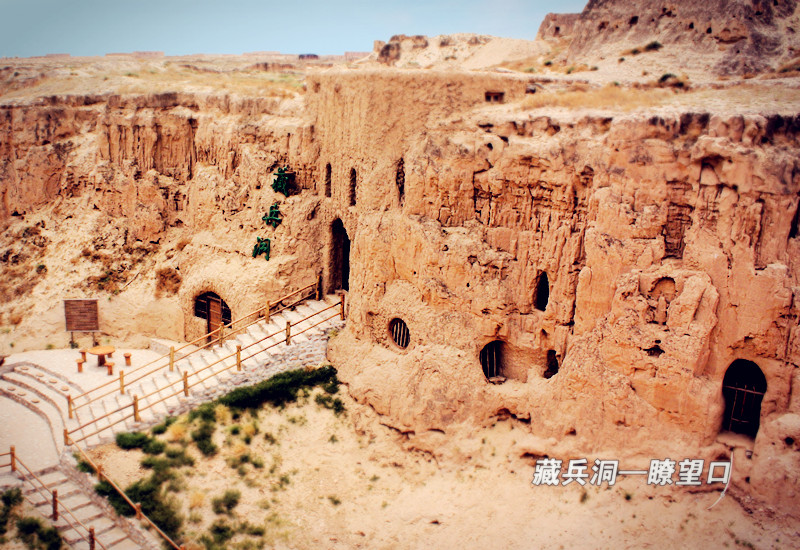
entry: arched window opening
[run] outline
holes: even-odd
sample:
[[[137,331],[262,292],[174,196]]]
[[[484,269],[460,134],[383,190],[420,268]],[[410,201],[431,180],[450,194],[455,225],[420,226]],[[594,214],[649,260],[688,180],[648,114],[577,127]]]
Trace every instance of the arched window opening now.
[[[215,331],[222,325],[229,325],[232,320],[232,315],[229,306],[216,293],[210,292],[205,292],[195,298],[194,305],[194,316],[207,320],[207,333],[209,334]]]
[[[545,379],[549,379],[558,373],[559,368],[559,364],[556,352],[553,350],[547,350],[547,358],[546,369],[543,375]]]
[[[405,349],[409,345],[410,339],[410,335],[409,330],[406,324],[402,319],[395,318],[390,321],[389,330],[393,341],[401,348]]]
[[[330,163],[327,163],[325,171],[325,185],[324,189],[325,197],[332,197],[332,168]]]
[[[539,277],[536,287],[535,302],[534,304],[536,309],[540,311],[545,311],[549,301],[549,280],[546,272],[542,272]]]
[[[398,189],[399,201],[400,206],[402,207],[404,202],[404,186],[405,182],[404,159],[402,158],[397,162],[396,177],[396,184]]]
[[[755,438],[759,428],[760,422],[761,404],[767,388],[766,378],[756,363],[738,358],[729,367],[723,379],[722,391],[725,402],[725,409],[723,419],[722,429]]]
[[[503,377],[503,367],[502,342],[498,340],[489,342],[480,352],[480,360],[484,375],[490,381],[499,377]]]
[[[350,172],[350,184],[349,203],[352,207],[356,205],[356,198],[357,178],[357,174],[355,168],[352,168]]]
[[[350,241],[341,219],[336,219],[332,225],[332,243],[330,273],[330,292],[341,289],[349,291],[350,257]]]

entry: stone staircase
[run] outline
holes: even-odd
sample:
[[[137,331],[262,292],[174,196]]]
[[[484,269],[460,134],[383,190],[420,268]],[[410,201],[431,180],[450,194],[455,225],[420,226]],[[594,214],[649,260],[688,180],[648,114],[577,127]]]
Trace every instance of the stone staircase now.
[[[183,391],[183,375],[187,374],[190,396],[199,397],[207,396],[236,374],[236,345],[241,346],[242,372],[253,373],[262,369],[271,359],[285,355],[285,351],[300,347],[311,338],[323,334],[325,330],[340,324],[337,308],[324,310],[337,303],[337,297],[330,295],[321,300],[308,300],[278,314],[273,314],[268,322],[260,320],[243,331],[225,337],[223,345],[216,344],[190,354],[176,357],[174,369],[170,371],[165,360],[158,371],[132,384],[125,384],[125,394],[120,393],[119,389],[85,407],[80,399],[76,402],[75,419],[61,422],[70,432],[70,438],[89,447],[111,440],[115,432],[136,430],[142,424],[149,425],[170,414],[175,414],[196,400],[185,398]],[[290,361],[264,370],[263,374],[270,376],[294,366]],[[141,420],[137,422],[133,416],[133,396],[137,396]],[[286,347],[286,323],[291,322],[291,344]],[[66,397],[61,395],[62,415],[66,418]],[[127,379],[137,379],[139,374],[135,371],[125,373]],[[166,342],[160,341],[153,346],[160,352],[166,346]],[[314,325],[331,316],[335,317],[310,329]],[[60,426],[56,418],[52,426]],[[87,427],[72,432],[78,427],[83,425]]]
[[[59,507],[59,520],[52,522],[52,493],[44,489],[34,480],[26,483],[13,474],[7,473],[0,476],[0,492],[19,486],[24,497],[40,516],[55,527],[68,547],[78,550],[88,550],[87,532],[77,521],[95,529],[96,548],[104,547],[109,550],[134,550],[142,548],[142,541],[134,542],[128,533],[122,529],[92,497],[88,496],[84,488],[68,478],[57,465],[33,472],[50,491],[57,491],[59,502],[71,511],[71,515],[64,512],[63,507]]]
[[[83,449],[112,441],[116,433],[140,429],[158,422],[168,415],[176,414],[227,391],[239,384],[252,383],[268,378],[279,372],[323,361],[326,341],[325,331],[344,324],[339,318],[338,297],[330,295],[320,300],[308,300],[272,316],[268,322],[262,319],[242,331],[226,337],[222,345],[216,344],[186,355],[197,348],[189,347],[176,357],[173,370],[169,371],[167,359],[142,369],[142,374],[163,363],[164,367],[130,385],[126,382],[124,394],[119,392],[119,385],[112,384],[96,394],[110,393],[82,407],[83,401],[76,401],[73,420],[68,417],[68,395],[81,395],[85,390],[64,376],[34,363],[15,363],[0,367],[0,395],[22,405],[43,419],[50,429],[57,455],[65,459],[64,430],[70,431],[70,442],[79,441]],[[142,548],[142,544],[133,542],[114,520],[114,514],[105,510],[89,486],[82,487],[63,473],[62,467],[57,464],[38,469],[34,459],[34,469],[50,490],[57,490],[60,498],[82,522],[95,528],[97,540],[110,549]],[[13,486],[21,486],[23,492],[46,519],[52,512],[52,502],[10,472],[0,472],[0,490]],[[61,517],[55,524],[68,544],[74,548],[88,548],[88,543]],[[156,340],[150,348],[165,354],[173,343]],[[133,419],[133,395],[139,397],[140,422]],[[236,346],[241,346],[241,373],[236,370]],[[291,323],[291,344],[285,344],[287,322]],[[190,386],[188,399],[183,392],[184,372]],[[138,372],[126,369],[126,380],[139,378]],[[48,438],[43,434],[37,434],[36,438]]]

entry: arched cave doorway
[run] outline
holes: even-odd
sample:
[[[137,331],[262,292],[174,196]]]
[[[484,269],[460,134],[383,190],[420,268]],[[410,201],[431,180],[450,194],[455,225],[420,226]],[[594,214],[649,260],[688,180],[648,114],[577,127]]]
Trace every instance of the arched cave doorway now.
[[[220,296],[212,292],[206,292],[196,297],[194,303],[194,316],[207,320],[207,333],[211,333],[216,330],[222,325],[230,325],[232,318],[231,311],[229,307]]]
[[[537,281],[534,304],[536,309],[540,311],[545,311],[549,301],[549,280],[546,272],[542,272]]]
[[[766,378],[757,364],[751,361],[741,359],[737,359],[729,367],[724,377],[722,391],[725,402],[725,409],[723,419],[722,429],[746,435],[755,438],[759,428],[760,422],[761,403],[767,388]]]
[[[344,227],[343,223],[340,219],[336,219],[332,225],[332,241],[330,275],[330,290],[333,291],[340,289],[349,290],[350,260],[350,240]]]
[[[490,382],[492,378],[504,376],[503,361],[503,341],[495,340],[485,345],[480,353],[480,362],[485,376]]]

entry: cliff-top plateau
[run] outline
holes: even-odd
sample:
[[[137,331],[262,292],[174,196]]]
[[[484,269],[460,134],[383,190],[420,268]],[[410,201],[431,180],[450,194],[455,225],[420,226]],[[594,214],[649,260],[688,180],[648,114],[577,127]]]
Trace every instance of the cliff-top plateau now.
[[[278,54],[168,56],[152,53],[0,59],[0,332],[1,376],[49,350],[79,355],[69,346],[164,350],[195,340],[297,290],[317,285],[321,293],[342,301],[343,327],[326,333],[325,361],[336,369],[346,413],[343,417],[301,402],[280,413],[247,413],[270,434],[285,434],[282,450],[258,437],[250,452],[272,453],[275,468],[297,476],[270,505],[252,464],[247,508],[237,520],[274,512],[289,521],[268,520],[262,543],[281,548],[561,547],[794,547],[800,535],[800,121],[800,12],[796,1],[631,2],[591,0],[580,14],[548,14],[531,41],[472,34],[398,35],[375,41],[372,51],[339,56]],[[690,460],[702,460],[702,484],[660,483],[630,474],[618,484],[537,487],[544,463],[560,460],[562,480],[572,459],[585,459],[590,477],[595,459],[617,459],[621,470],[647,471],[654,461],[672,460],[675,483]],[[208,496],[228,487],[225,458],[239,443],[226,413],[216,464],[195,452],[189,437],[169,440],[193,451],[198,465],[184,477],[181,499],[206,483]],[[96,300],[100,327],[92,333],[66,331],[63,300]],[[190,508],[186,497],[182,538],[188,547],[211,548],[200,536],[222,515]],[[132,483],[144,473],[135,458],[108,444],[91,450]],[[707,483],[712,462],[732,465],[726,483]],[[340,493],[316,495],[333,471],[342,472]],[[2,378],[0,399],[25,401],[9,394]],[[591,526],[591,534],[580,534],[576,522]]]

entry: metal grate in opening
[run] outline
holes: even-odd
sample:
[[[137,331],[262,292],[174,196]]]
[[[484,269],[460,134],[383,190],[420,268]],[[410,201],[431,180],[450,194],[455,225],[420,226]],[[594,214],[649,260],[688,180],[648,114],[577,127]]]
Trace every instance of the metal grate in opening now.
[[[393,340],[398,346],[405,349],[409,345],[410,339],[410,335],[409,330],[406,324],[402,319],[396,318],[391,320],[389,327],[390,333]]]
[[[483,371],[487,379],[502,376],[502,355],[501,351],[502,341],[493,341],[484,346],[480,353],[480,360]]]
[[[766,379],[757,364],[751,361],[736,359],[728,369],[724,377],[722,390],[725,403],[722,429],[742,434],[755,438],[759,428],[761,404],[767,388]]]

